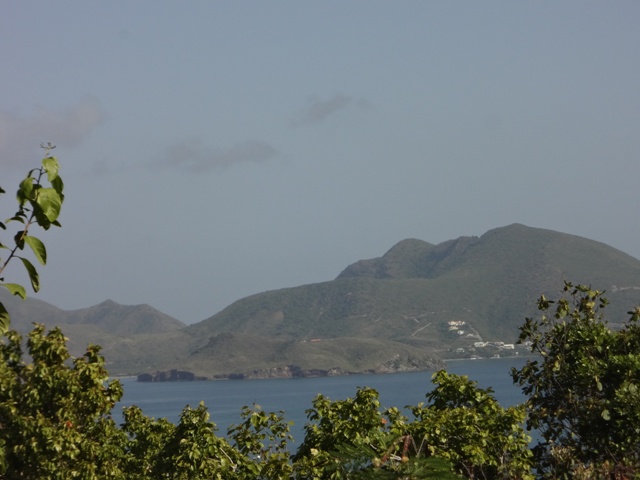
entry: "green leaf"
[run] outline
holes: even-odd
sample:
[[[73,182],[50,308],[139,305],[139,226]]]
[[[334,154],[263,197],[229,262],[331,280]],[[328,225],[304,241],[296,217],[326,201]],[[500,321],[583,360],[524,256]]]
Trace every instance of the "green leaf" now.
[[[20,183],[19,188],[16,194],[17,200],[20,205],[24,205],[32,196],[34,188],[33,180],[31,177],[27,177]]]
[[[62,194],[64,186],[62,179],[59,176],[54,179],[50,181],[52,186],[61,197],[63,199],[64,199],[64,195]]]
[[[44,171],[48,174],[48,179],[51,183],[58,175],[59,165],[56,157],[47,157],[42,160],[42,164]]]
[[[24,265],[28,273],[32,287],[34,292],[38,292],[40,287],[38,274],[36,270],[29,260],[22,257],[18,257]]]
[[[17,212],[16,215],[6,220],[5,223],[9,223],[10,222],[15,221],[19,222],[23,224],[25,223],[24,218],[27,216],[23,213],[21,212]]]
[[[24,300],[26,297],[26,292],[25,288],[21,285],[13,283],[2,283],[0,285],[7,289],[12,295],[16,295],[21,297]]]
[[[45,245],[37,238],[29,235],[24,238],[25,243],[31,248],[34,254],[41,265],[46,265],[47,255]]]
[[[608,409],[604,409],[601,415],[604,420],[609,421],[610,419],[610,413]]]
[[[0,303],[0,334],[3,334],[7,332],[9,328],[10,322],[10,317],[6,309],[2,303]]]
[[[42,210],[42,213],[45,215],[49,222],[54,222],[60,214],[62,203],[62,199],[58,193],[54,188],[43,188],[39,190],[36,202]]]

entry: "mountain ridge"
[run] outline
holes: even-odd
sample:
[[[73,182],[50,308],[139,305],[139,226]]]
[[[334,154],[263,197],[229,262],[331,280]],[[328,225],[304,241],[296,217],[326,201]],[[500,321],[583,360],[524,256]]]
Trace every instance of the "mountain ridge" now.
[[[640,260],[603,243],[569,234],[514,224],[489,230],[482,235],[460,237],[435,245],[415,238],[397,242],[380,257],[355,261],[343,269],[333,280],[258,293],[235,301],[209,318],[187,326],[147,305],[121,306],[109,300],[92,307],[69,312],[40,305],[54,320],[62,321],[63,331],[77,344],[83,330],[90,330],[95,342],[103,345],[112,373],[137,373],[171,369],[189,370],[206,377],[258,378],[280,372],[373,372],[428,368],[447,358],[506,354],[497,347],[475,347],[481,344],[513,344],[525,317],[536,315],[535,300],[543,293],[557,297],[565,280],[590,284],[595,288],[609,290],[609,318],[626,318],[626,312],[640,302]]]

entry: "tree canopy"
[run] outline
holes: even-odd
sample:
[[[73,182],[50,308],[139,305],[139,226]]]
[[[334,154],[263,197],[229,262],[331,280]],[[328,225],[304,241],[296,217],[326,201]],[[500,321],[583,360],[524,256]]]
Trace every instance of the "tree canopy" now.
[[[540,319],[527,319],[521,329],[520,342],[528,345],[537,356],[520,369],[512,371],[512,376],[527,397],[528,427],[539,431],[542,439],[534,449],[540,474],[552,478],[577,478],[580,474],[587,478],[602,476],[609,472],[640,472],[640,325],[640,307],[629,312],[630,318],[613,330],[605,320],[602,311],[608,303],[602,292],[583,285],[564,284],[565,295],[555,302],[541,296],[537,304],[542,314]]]

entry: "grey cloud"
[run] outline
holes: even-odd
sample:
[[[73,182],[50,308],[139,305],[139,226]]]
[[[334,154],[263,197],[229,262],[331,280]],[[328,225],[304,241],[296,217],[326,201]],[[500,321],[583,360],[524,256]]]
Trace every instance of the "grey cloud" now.
[[[352,105],[362,109],[369,106],[368,102],[361,98],[359,99],[339,93],[328,99],[324,100],[316,100],[312,102],[303,110],[296,115],[290,123],[294,126],[309,125],[317,123],[338,111],[346,108]]]
[[[196,138],[190,140],[177,143],[169,146],[160,158],[160,164],[165,166],[196,173],[206,172],[215,169],[221,169],[239,163],[267,161],[272,158],[278,153],[276,149],[268,143],[250,140],[233,145],[225,149],[213,148],[203,145],[200,139]]]
[[[36,108],[31,116],[23,117],[14,113],[0,111],[0,165],[7,167],[15,167],[32,166],[35,154],[37,160],[38,148],[41,143],[51,142],[59,147],[72,148],[82,143],[96,127],[104,121],[105,113],[98,100],[92,97],[85,97],[74,106],[66,111],[58,111],[40,107]]]

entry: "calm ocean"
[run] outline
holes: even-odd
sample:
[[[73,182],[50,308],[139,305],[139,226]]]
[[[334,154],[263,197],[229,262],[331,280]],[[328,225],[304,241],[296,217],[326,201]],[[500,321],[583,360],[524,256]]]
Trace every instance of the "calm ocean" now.
[[[241,406],[259,404],[266,412],[283,410],[287,420],[293,421],[292,435],[297,442],[303,439],[303,427],[306,421],[305,410],[311,407],[312,400],[319,392],[333,400],[345,399],[355,394],[357,387],[372,387],[379,392],[381,405],[385,407],[413,405],[424,402],[426,393],[433,389],[431,378],[433,371],[379,375],[357,375],[321,378],[186,382],[143,383],[131,378],[122,379],[124,390],[123,399],[113,412],[119,417],[122,406],[138,405],[147,416],[158,418],[164,417],[173,422],[177,422],[181,411],[187,404],[196,408],[200,401],[204,401],[222,436],[230,424],[239,423]],[[484,388],[492,387],[499,402],[504,406],[510,406],[524,401],[520,391],[513,383],[509,374],[511,367],[520,367],[526,360],[515,358],[460,360],[447,362],[447,370],[451,373],[466,375]]]

